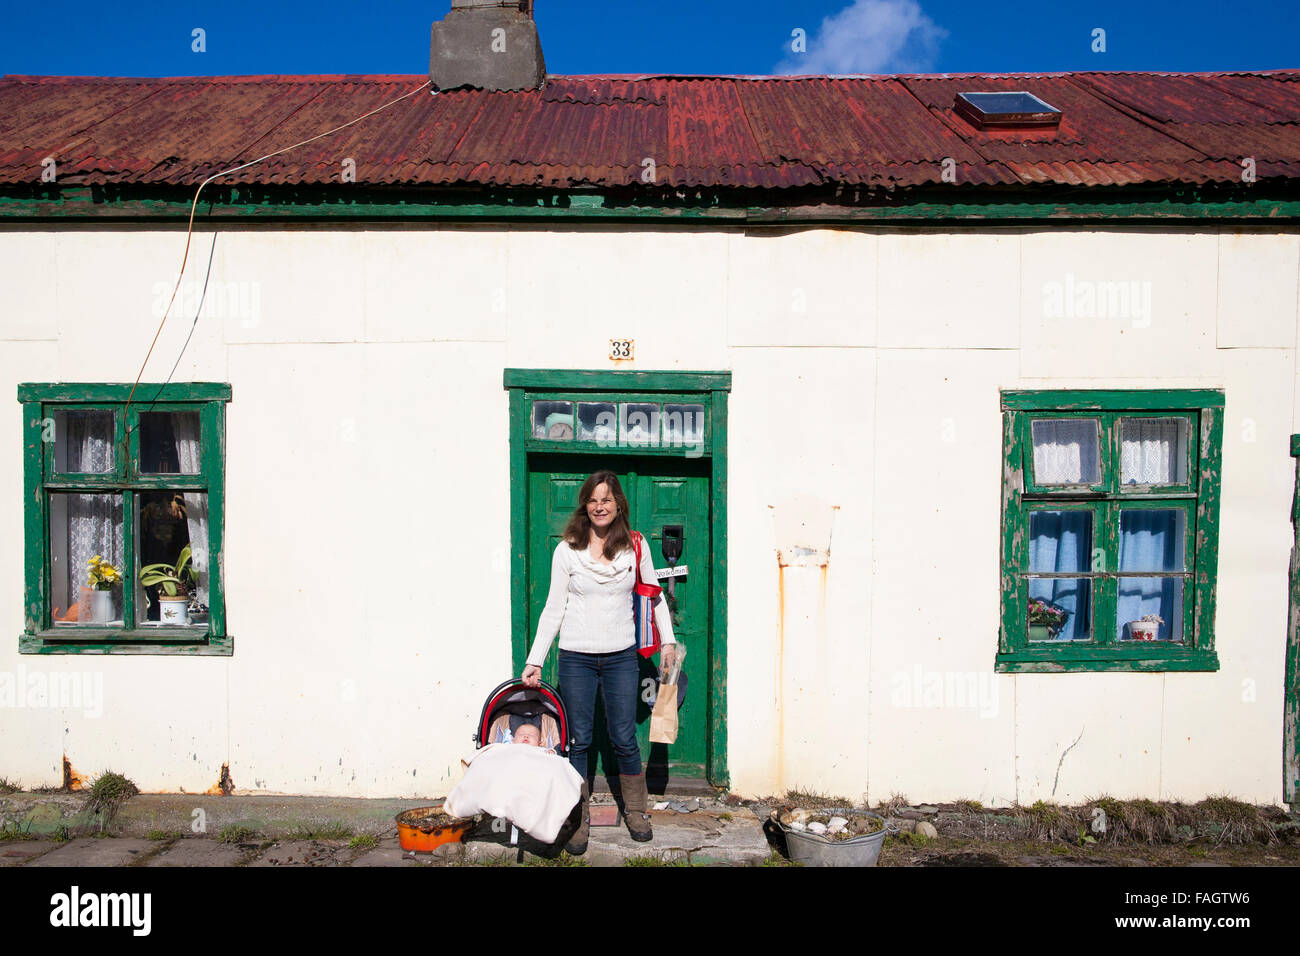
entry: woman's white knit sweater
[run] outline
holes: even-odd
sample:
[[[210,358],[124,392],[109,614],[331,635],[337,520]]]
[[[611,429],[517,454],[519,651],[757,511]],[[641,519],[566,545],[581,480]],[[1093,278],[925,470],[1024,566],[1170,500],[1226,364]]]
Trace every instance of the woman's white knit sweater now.
[[[623,650],[635,644],[632,602],[634,552],[631,548],[621,551],[609,565],[592,559],[586,549],[576,550],[562,539],[554,550],[549,593],[526,664],[541,667],[558,632],[560,649],[588,653],[605,653]],[[661,641],[664,645],[676,643],[666,600],[662,592],[655,601],[654,613]],[[640,575],[643,582],[657,584],[648,541],[642,538]]]

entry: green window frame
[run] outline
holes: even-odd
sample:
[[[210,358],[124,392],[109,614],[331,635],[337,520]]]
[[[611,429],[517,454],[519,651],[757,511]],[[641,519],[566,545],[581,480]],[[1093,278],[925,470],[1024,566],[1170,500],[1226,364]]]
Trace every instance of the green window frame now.
[[[230,656],[234,641],[227,632],[224,584],[225,405],[231,400],[231,386],[223,383],[141,383],[133,392],[130,384],[21,383],[17,400],[22,404],[24,448],[25,623],[19,650],[26,654],[176,654]],[[115,596],[112,622],[68,624],[65,613],[56,624],[51,527],[59,508],[55,495],[102,494],[121,517],[120,593]],[[161,492],[176,492],[182,507],[190,500],[183,495],[206,495],[207,519],[206,577],[208,621],[177,626],[150,621],[138,587],[141,525],[167,508],[140,504]],[[58,470],[58,421],[67,419],[62,413],[95,411],[112,414],[113,460],[101,473],[65,472]],[[198,414],[198,462],[192,471],[168,473],[141,460],[141,415],[187,413]],[[59,553],[71,563],[70,546]],[[175,523],[185,512],[177,512],[166,520]]]
[[[1215,671],[1214,621],[1221,483],[1224,393],[1220,389],[1132,390],[1004,390],[1001,394],[1003,449],[1001,517],[1001,617],[995,667],[998,672],[1155,671]],[[1166,481],[1123,479],[1123,433],[1149,419],[1184,419],[1187,424],[1170,455],[1171,473]],[[1178,516],[1170,519],[1183,534],[1184,554],[1167,549],[1173,568],[1133,568],[1120,561],[1124,535],[1122,525],[1144,510],[1171,511]],[[1135,580],[1172,579],[1169,589],[1179,626],[1168,623],[1168,639],[1133,640],[1138,622],[1120,621],[1121,589]],[[1081,442],[1078,471],[1071,480],[1057,479],[1045,462],[1040,475],[1034,452],[1035,422],[1051,422],[1063,431],[1091,435],[1090,423],[1096,422],[1096,462],[1090,461],[1086,442]],[[1030,565],[1031,528],[1053,519],[1076,529],[1075,546],[1088,554],[1087,566],[1051,571]],[[1071,635],[1084,628],[1085,637],[1065,640],[1043,639],[1058,634],[1030,622],[1031,582],[1063,578],[1076,622]],[[1092,540],[1079,542],[1085,528]]]

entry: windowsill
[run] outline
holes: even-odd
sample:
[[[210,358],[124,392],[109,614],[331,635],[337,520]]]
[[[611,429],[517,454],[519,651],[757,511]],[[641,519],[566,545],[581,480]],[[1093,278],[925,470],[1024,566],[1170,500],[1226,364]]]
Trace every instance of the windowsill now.
[[[1101,647],[1091,646],[1084,642],[1061,642],[1057,647],[1037,648],[996,654],[995,671],[999,673],[1042,673],[1119,671],[1138,672],[1195,671],[1212,672],[1220,669],[1217,654],[1214,650],[1199,650],[1168,642],[1124,642],[1142,645],[1136,647],[1113,645]]]
[[[212,635],[204,628],[154,626],[132,629],[98,627],[56,628],[20,635],[19,654],[111,654],[156,655],[230,656],[233,652],[233,637],[229,635]]]

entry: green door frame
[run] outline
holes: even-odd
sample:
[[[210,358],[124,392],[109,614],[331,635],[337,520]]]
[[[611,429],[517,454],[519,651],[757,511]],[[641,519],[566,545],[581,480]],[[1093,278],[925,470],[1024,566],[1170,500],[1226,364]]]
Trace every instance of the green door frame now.
[[[1291,517],[1293,525],[1294,541],[1290,556],[1289,573],[1289,602],[1284,685],[1283,800],[1294,808],[1300,797],[1300,692],[1300,434],[1293,434],[1290,439],[1290,455],[1296,459],[1296,479]]]
[[[509,430],[512,660],[515,673],[521,672],[530,641],[527,602],[528,437],[530,432],[526,394],[549,391],[566,395],[601,392],[692,394],[709,407],[709,431],[705,454],[710,460],[711,523],[713,574],[710,639],[711,649],[706,779],[715,787],[730,786],[727,758],[727,683],[726,679],[727,615],[727,400],[731,385],[730,371],[697,372],[527,369],[505,368],[502,383],[509,393]],[[592,449],[579,443],[567,448],[558,441],[547,452],[590,454]],[[657,448],[642,453],[658,454]],[[619,449],[620,454],[636,449]]]

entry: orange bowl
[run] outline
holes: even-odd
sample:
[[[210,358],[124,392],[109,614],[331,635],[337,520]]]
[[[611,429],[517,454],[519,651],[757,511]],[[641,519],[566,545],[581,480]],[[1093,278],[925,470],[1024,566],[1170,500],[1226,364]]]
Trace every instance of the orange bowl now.
[[[441,800],[434,805],[406,810],[396,816],[400,846],[404,851],[429,852],[446,843],[459,842],[474,824],[474,818],[449,817],[443,814]],[[443,819],[432,823],[432,818],[441,814]]]

